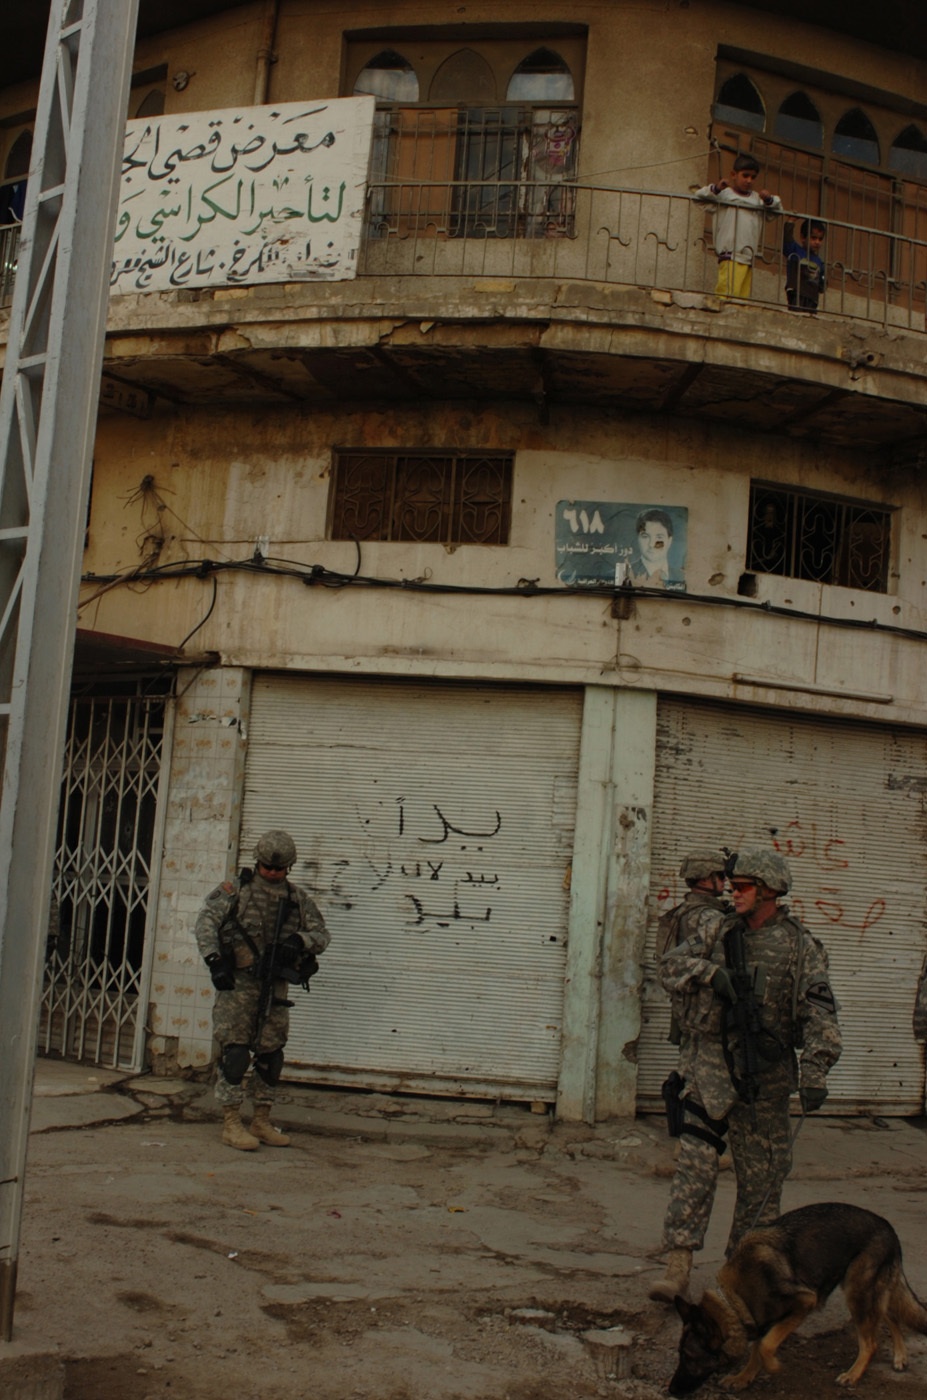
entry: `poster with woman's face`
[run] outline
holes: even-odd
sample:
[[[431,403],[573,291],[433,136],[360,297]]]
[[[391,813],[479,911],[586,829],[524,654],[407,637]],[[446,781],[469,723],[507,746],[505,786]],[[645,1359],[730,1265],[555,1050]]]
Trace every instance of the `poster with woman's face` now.
[[[557,579],[565,585],[584,587],[635,586],[685,592],[688,511],[685,507],[588,501],[559,501],[557,508],[555,539]]]

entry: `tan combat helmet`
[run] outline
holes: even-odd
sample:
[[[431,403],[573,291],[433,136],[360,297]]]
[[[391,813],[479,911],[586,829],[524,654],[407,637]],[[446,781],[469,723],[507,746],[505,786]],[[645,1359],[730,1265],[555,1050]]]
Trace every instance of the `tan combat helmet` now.
[[[724,874],[726,865],[726,857],[721,850],[698,849],[688,853],[683,859],[679,872],[680,877],[688,882],[692,882],[709,877],[714,874]]]
[[[738,853],[731,874],[732,878],[744,878],[752,876],[768,888],[778,894],[785,894],[790,890],[792,882],[790,867],[784,857],[771,850],[758,850]]]
[[[292,837],[285,830],[273,829],[266,832],[258,839],[254,853],[255,860],[263,865],[282,867],[288,869],[296,862],[296,848]]]

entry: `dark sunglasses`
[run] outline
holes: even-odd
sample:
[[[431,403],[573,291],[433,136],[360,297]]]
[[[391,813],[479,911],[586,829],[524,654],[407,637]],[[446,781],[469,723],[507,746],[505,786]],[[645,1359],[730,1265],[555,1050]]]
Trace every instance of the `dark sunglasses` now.
[[[262,869],[273,872],[279,872],[286,871],[288,867],[284,865],[271,864],[263,861],[258,862]]]
[[[744,880],[730,880],[732,890],[737,891],[744,891],[757,888],[757,882]]]

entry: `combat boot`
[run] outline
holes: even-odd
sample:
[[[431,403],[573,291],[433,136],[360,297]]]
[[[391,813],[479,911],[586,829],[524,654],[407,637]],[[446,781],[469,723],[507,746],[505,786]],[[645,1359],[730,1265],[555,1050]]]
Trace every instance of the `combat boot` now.
[[[270,1109],[268,1105],[260,1105],[255,1107],[254,1113],[250,1126],[250,1133],[255,1139],[268,1145],[279,1147],[286,1147],[290,1145],[291,1138],[269,1122]]]
[[[678,1248],[668,1251],[666,1269],[664,1277],[652,1286],[648,1295],[650,1299],[672,1304],[677,1295],[685,1295],[688,1286],[692,1262],[692,1250],[687,1248]]]
[[[260,1139],[253,1135],[247,1130],[242,1122],[239,1108],[235,1106],[225,1106],[223,1110],[224,1124],[222,1135],[222,1142],[226,1145],[241,1150],[250,1151],[259,1149]]]

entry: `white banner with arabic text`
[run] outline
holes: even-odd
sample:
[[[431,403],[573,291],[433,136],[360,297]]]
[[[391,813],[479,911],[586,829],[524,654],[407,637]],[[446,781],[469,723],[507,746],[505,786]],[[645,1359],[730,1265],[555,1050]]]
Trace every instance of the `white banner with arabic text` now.
[[[203,112],[131,120],[127,127],[111,286],[114,293],[353,278],[363,218],[375,99],[363,97]]]

